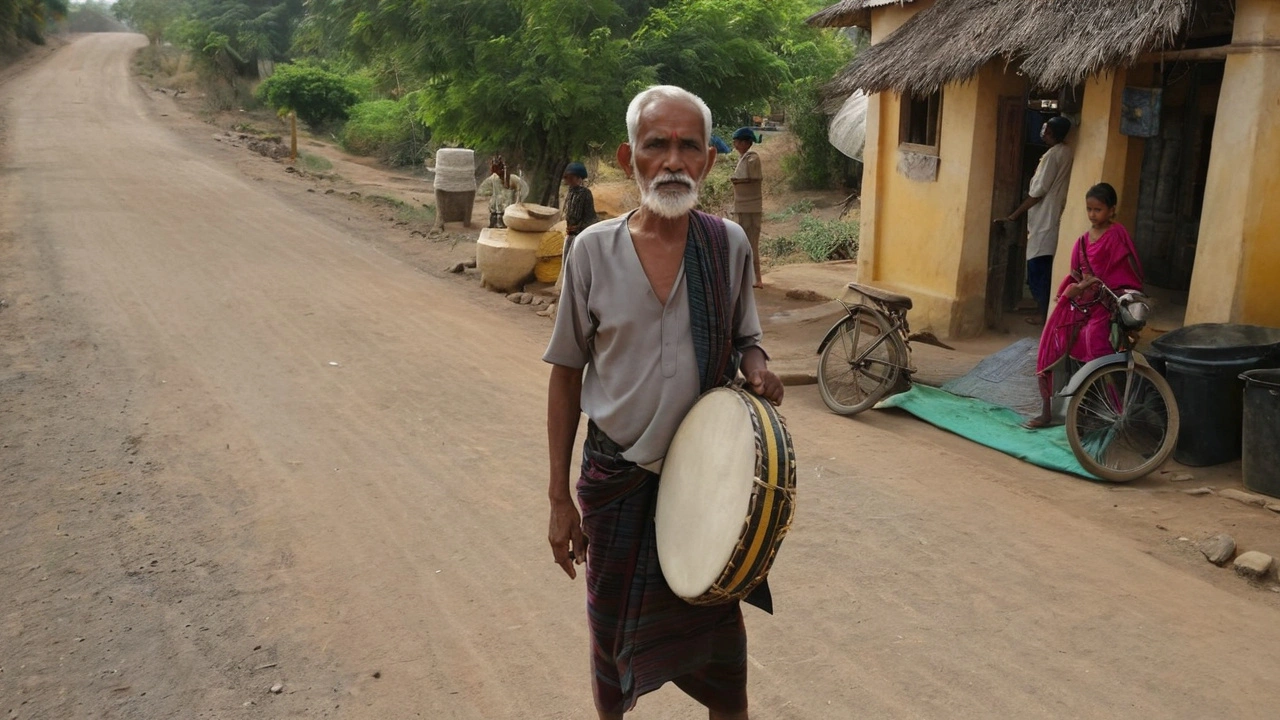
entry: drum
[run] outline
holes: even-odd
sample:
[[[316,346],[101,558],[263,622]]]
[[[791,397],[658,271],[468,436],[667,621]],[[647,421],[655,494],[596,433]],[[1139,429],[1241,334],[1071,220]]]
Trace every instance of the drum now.
[[[721,604],[745,598],[766,576],[793,518],[796,467],[791,438],[781,417],[769,402],[738,388],[724,387],[704,393],[679,426],[663,464],[655,514],[658,556],[663,574],[674,594],[695,605]]]

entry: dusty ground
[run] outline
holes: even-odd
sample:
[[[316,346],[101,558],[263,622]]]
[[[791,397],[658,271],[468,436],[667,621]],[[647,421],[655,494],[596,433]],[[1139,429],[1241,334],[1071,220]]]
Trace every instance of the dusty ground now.
[[[564,579],[546,551],[543,415],[545,320],[439,268],[468,252],[467,243],[418,237],[378,206],[349,197],[349,180],[303,177],[212,137],[219,130],[182,115],[170,99],[130,80],[127,62],[140,37],[101,35],[80,39],[4,85],[3,173],[0,177],[0,580],[0,713],[13,718],[327,717],[578,718],[590,716],[582,585]],[[827,414],[812,387],[791,388],[784,406],[801,464],[799,516],[774,572],[777,617],[748,612],[754,718],[1271,718],[1280,696],[1280,595],[1206,564],[1183,538],[1233,531],[1244,547],[1277,551],[1277,516],[1216,497],[1188,497],[1161,479],[1113,489],[1037,470],[891,412],[846,419]],[[691,703],[670,687],[641,700],[636,718],[698,718]]]

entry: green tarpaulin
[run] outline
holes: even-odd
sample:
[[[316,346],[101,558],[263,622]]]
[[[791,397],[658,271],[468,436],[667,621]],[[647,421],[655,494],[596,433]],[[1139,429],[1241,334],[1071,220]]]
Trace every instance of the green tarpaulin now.
[[[881,402],[877,407],[902,409],[931,424],[983,445],[1041,467],[1093,479],[1077,461],[1071,449],[1063,425],[1032,431],[1021,426],[1026,419],[1012,409],[976,399],[957,396],[933,387],[915,385],[907,392],[892,396]]]

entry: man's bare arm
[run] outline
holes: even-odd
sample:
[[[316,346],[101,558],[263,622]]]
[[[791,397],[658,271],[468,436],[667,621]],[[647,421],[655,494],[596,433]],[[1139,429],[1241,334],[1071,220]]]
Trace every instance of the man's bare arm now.
[[[586,561],[580,515],[573,503],[570,485],[570,471],[573,447],[581,414],[582,370],[553,364],[549,383],[547,422],[550,472],[548,493],[551,507],[548,539],[552,549],[554,559],[571,579],[576,577],[575,563],[580,564]]]
[[[1043,197],[1028,196],[1027,199],[1006,218],[1003,220],[1011,221],[1015,221],[1032,208],[1043,200]]]

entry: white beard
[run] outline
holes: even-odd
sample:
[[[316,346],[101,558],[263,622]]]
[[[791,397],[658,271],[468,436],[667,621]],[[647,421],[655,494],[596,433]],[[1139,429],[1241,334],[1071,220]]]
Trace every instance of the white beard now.
[[[641,205],[662,218],[674,219],[686,215],[698,205],[698,184],[686,174],[662,173],[646,183],[637,170],[635,175],[641,198]],[[660,184],[669,182],[687,183],[683,188],[671,187],[658,188]]]

